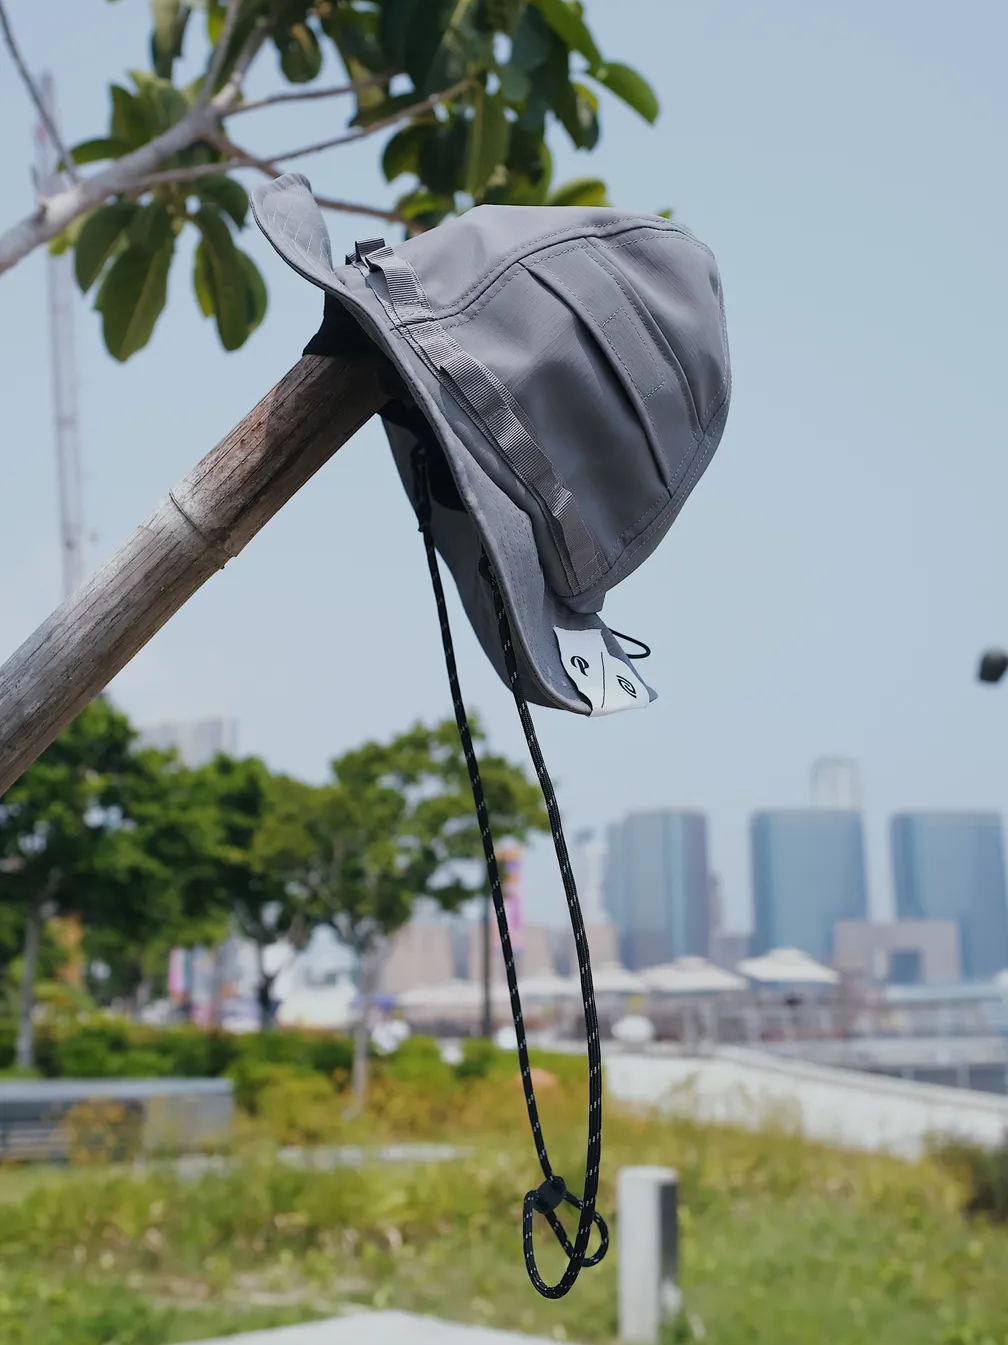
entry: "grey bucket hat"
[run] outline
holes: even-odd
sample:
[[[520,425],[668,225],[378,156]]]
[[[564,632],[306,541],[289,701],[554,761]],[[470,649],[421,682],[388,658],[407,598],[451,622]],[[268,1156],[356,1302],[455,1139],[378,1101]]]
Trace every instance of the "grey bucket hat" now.
[[[507,681],[493,599],[479,561],[487,554],[509,617],[524,694],[534,703],[584,714],[607,713],[654,700],[600,614],[607,592],[639,566],[660,543],[709,461],[722,435],[730,397],[730,367],[719,273],[711,252],[681,226],[661,217],[600,208],[478,206],[438,228],[389,247],[380,238],[359,242],[343,266],[334,266],[328,232],[306,178],[290,173],[251,191],[254,218],[276,250],[297,272],[327,292],[326,323],[356,325],[389,358],[401,382],[401,393],[382,412],[397,467],[415,508],[419,504],[410,455],[422,436],[436,456],[431,465],[432,533],[481,644],[503,680]]]

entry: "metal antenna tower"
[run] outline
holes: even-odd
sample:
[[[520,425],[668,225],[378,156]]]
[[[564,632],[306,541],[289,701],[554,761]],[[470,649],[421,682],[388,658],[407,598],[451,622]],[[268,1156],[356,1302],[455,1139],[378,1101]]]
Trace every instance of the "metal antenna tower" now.
[[[46,261],[49,316],[54,420],[59,498],[63,592],[66,597],[77,588],[86,576],[85,537],[77,414],[77,391],[74,328],[74,284],[71,253],[67,252],[58,256],[49,254]],[[61,186],[64,175],[57,171],[58,153],[44,125],[38,123],[34,131],[36,154],[36,192],[41,197],[54,194]],[[58,125],[54,81],[49,73],[42,75],[40,83],[41,94],[54,125]]]

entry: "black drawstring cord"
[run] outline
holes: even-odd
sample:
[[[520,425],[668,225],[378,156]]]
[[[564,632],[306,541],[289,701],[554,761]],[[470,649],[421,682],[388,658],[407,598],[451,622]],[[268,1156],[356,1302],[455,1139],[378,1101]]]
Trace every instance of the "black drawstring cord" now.
[[[520,684],[508,619],[493,572],[485,553],[480,562],[480,572],[491,586],[507,674],[544,797],[571,918],[584,1005],[589,1067],[589,1123],[584,1192],[581,1200],[568,1190],[563,1178],[552,1172],[543,1137],[534,1093],[514,958],[500,878],[480,774],[461,694],[439,567],[430,528],[431,510],[426,457],[422,443],[413,450],[415,508],[424,542],[436,601],[455,716],[469,773],[504,959],[524,1094],[536,1151],[545,1180],[538,1189],[527,1193],[523,1205],[523,1252],[528,1275],[535,1289],[544,1297],[558,1299],[566,1295],[583,1268],[599,1264],[609,1248],[608,1226],[596,1209],[601,1149],[602,1107],[602,1073],[600,1041],[587,938],[556,799]],[[547,1220],[569,1261],[559,1283],[549,1286],[540,1275],[534,1255],[533,1216],[537,1211]],[[563,1201],[580,1210],[578,1229],[573,1246],[555,1211]],[[586,1254],[593,1224],[599,1226],[600,1246],[590,1258]]]
[[[651,650],[649,646],[642,641],[610,628],[612,634],[622,641],[628,642],[636,646],[644,652],[633,654],[628,651],[624,651],[629,659],[634,660],[648,658],[651,654]]]

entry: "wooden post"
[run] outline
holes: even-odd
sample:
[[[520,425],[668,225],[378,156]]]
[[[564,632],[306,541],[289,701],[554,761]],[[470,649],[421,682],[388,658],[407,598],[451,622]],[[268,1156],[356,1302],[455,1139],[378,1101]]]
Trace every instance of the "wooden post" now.
[[[619,1336],[622,1345],[657,1345],[664,1325],[673,1320],[680,1310],[681,1296],[678,1286],[678,1222],[677,1175],[674,1169],[659,1167],[631,1167],[622,1169],[617,1173],[618,1289]]]
[[[376,363],[306,355],[278,384],[168,495],[101,568],[68,597],[0,669],[0,797],[88,702],[93,699],[213,573],[223,567],[336,451],[377,411],[383,402]]]

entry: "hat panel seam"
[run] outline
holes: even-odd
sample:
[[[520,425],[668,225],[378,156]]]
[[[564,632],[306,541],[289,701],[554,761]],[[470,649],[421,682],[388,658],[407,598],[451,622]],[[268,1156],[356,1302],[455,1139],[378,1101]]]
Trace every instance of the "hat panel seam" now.
[[[538,236],[532,243],[523,244],[498,262],[491,273],[476,280],[449,305],[434,311],[438,319],[454,317],[465,312],[484,289],[492,286],[509,270],[527,258],[556,245],[557,240],[573,242],[595,238],[607,238],[629,232],[666,235],[673,234],[695,244],[712,256],[708,250],[680,226],[670,225],[666,227],[643,223],[640,216],[629,216],[617,227],[613,227],[611,233],[598,226],[591,226],[590,230],[569,228]],[[630,246],[631,239],[621,246]],[[420,319],[408,319],[412,322]]]

